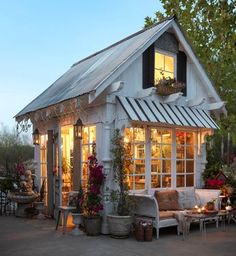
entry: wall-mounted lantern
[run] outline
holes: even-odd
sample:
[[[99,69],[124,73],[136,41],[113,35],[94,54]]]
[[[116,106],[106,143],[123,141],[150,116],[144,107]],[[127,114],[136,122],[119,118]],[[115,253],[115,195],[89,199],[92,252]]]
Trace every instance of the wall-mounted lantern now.
[[[82,119],[78,119],[76,123],[74,125],[74,130],[75,138],[80,139],[82,139],[82,136],[83,124],[81,120]]]
[[[32,134],[33,138],[33,144],[35,145],[39,145],[40,143],[40,137],[39,130],[36,128]]]

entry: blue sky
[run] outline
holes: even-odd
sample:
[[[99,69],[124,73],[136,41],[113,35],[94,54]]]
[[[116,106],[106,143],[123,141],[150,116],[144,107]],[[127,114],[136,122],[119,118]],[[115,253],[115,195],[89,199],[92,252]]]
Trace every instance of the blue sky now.
[[[60,76],[75,62],[121,39],[141,29],[144,24],[144,18],[147,16],[153,16],[157,10],[162,10],[161,3],[157,0],[19,0],[0,0],[0,110],[0,122],[12,128],[15,124],[13,116],[44,90]]]

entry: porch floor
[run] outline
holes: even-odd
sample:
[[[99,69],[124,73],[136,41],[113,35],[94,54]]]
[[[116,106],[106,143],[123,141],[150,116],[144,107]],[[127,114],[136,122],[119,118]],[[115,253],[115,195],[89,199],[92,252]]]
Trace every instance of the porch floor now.
[[[226,232],[221,227],[217,230],[214,225],[207,226],[207,233],[206,238],[202,237],[201,233],[197,227],[191,229],[189,236],[183,241],[182,236],[177,236],[174,229],[163,229],[160,233],[160,239],[149,242],[137,242],[133,236],[128,239],[121,240],[113,239],[108,236],[89,237],[85,235],[79,237],[75,237],[68,234],[62,235],[61,229],[55,231],[55,220],[45,220],[17,218],[13,216],[0,216],[0,252],[1,256],[16,256],[20,255],[29,256],[43,256],[41,255],[50,256],[67,256],[76,255],[85,256],[89,255],[94,256],[103,256],[110,255],[115,256],[122,255],[126,256],[149,255],[158,255],[162,256],[173,255],[177,256],[189,255],[202,255],[215,256],[220,255],[231,256],[235,255],[236,233],[236,224],[232,223],[226,226]]]

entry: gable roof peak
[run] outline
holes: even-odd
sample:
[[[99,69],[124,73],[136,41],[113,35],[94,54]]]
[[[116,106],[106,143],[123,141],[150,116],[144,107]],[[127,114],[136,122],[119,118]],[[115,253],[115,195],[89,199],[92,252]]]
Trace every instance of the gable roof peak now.
[[[71,67],[72,68],[86,60],[87,60],[105,51],[122,43],[140,34],[157,26],[169,20],[177,20],[176,15],[172,15],[172,16],[167,17],[164,19],[148,27],[142,29],[128,36],[105,48],[90,55],[74,63]]]

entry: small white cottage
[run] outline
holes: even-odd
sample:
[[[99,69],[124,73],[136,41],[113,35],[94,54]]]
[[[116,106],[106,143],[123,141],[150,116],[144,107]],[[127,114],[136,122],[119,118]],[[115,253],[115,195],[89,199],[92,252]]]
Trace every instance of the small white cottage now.
[[[225,111],[224,105],[175,18],[171,17],[150,28],[142,30],[76,63],[47,89],[16,115],[16,121],[23,126],[29,119],[32,123],[35,135],[39,135],[39,140],[35,142],[35,154],[36,172],[39,177],[47,180],[47,203],[48,213],[53,215],[55,208],[59,205],[66,205],[69,191],[78,189],[79,179],[86,188],[88,176],[88,157],[92,151],[92,144],[96,142],[96,150],[99,161],[103,164],[106,178],[104,189],[104,216],[109,212],[110,206],[106,199],[109,192],[105,188],[113,186],[112,161],[110,152],[112,135],[115,128],[119,128],[123,132],[125,142],[130,144],[130,153],[133,163],[130,167],[127,179],[131,191],[151,193],[152,190],[158,189],[182,187],[201,187],[201,174],[205,168],[206,160],[204,139],[207,134],[212,134],[217,125],[211,117],[211,113],[218,115]],[[173,85],[166,85],[162,91],[163,75],[168,81],[173,77],[179,82],[177,86],[180,91],[172,90]],[[106,233],[106,222],[103,226],[103,233]],[[82,135],[77,132],[82,126]]]

